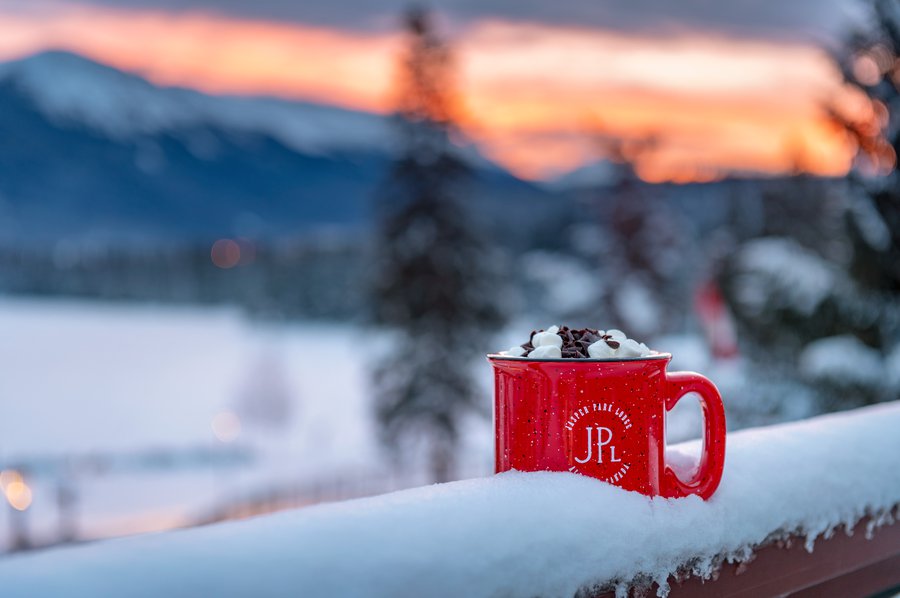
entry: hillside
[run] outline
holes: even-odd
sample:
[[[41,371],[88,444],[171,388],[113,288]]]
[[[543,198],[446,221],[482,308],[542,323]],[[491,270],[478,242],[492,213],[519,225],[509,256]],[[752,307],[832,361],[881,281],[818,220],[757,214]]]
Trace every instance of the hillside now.
[[[141,78],[66,52],[48,52],[0,65],[0,240],[11,242],[69,239],[152,241],[160,238],[205,239],[229,235],[260,237],[295,235],[321,227],[360,227],[370,218],[371,204],[391,157],[391,136],[387,117],[329,106],[270,98],[211,96],[190,89],[158,87]],[[466,197],[488,219],[505,212],[512,203],[530,202],[528,213],[537,218],[551,194],[520,180],[480,156],[474,145],[459,150],[476,167],[476,180]]]

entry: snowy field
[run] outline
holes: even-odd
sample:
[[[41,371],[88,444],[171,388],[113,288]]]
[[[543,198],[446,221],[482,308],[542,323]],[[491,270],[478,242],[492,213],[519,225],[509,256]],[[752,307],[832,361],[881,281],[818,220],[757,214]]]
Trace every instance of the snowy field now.
[[[359,328],[312,323],[293,325],[254,323],[230,309],[156,307],[64,301],[2,299],[0,311],[0,463],[57,462],[94,455],[140,456],[150,451],[187,452],[199,450],[236,449],[252,453],[252,461],[244,465],[164,467],[146,470],[74,471],[61,480],[54,473],[32,475],[33,502],[26,515],[30,534],[40,543],[53,541],[57,526],[56,490],[61,481],[75,486],[78,535],[84,539],[186,525],[235,498],[291,484],[378,476],[385,466],[369,413],[367,362],[359,353],[359,341],[369,333]],[[473,422],[465,471],[470,474],[487,474],[492,463],[489,422]],[[241,399],[266,392],[278,403],[274,421],[258,421],[242,414]],[[0,510],[0,553],[8,542],[11,512],[5,505]]]
[[[369,403],[368,360],[359,347],[385,346],[388,341],[359,326],[315,323],[269,324],[248,320],[236,310],[6,298],[0,302],[0,465],[30,463],[44,467],[28,477],[33,502],[25,514],[0,505],[0,554],[9,546],[13,515],[25,519],[30,537],[37,544],[54,543],[59,533],[58,494],[62,486],[75,494],[76,537],[90,539],[189,525],[244,497],[297,485],[342,484],[335,499],[380,490],[366,487],[366,480],[381,479],[390,466],[378,445]],[[461,457],[460,477],[488,476],[492,469],[492,435],[489,421],[471,420]],[[676,355],[672,369],[694,369],[709,374],[710,361],[697,339],[673,338],[659,340]],[[700,428],[697,407],[684,400],[670,419],[670,438],[675,441],[695,436]],[[227,449],[245,452],[252,460],[242,464],[179,463],[178,456],[198,451],[217,452]],[[483,382],[485,404],[490,403],[491,368],[475,355],[472,374]],[[177,458],[149,468],[126,465],[161,450]],[[258,395],[270,399],[272,413],[252,414],[241,401]],[[498,342],[498,348],[511,345],[535,324],[514,325]],[[420,472],[407,472],[391,483],[400,487],[426,483]],[[90,456],[125,460],[127,464],[109,468],[91,466]]]

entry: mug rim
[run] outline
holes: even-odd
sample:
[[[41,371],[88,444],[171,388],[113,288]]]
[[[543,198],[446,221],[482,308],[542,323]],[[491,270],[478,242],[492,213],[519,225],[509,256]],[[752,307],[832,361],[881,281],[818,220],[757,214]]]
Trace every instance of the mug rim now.
[[[628,362],[659,360],[668,359],[672,359],[672,354],[667,352],[660,352],[655,354],[643,357],[594,358],[531,358],[524,356],[514,356],[504,355],[497,353],[491,353],[486,356],[489,361],[509,361],[532,362],[570,363],[605,363]]]

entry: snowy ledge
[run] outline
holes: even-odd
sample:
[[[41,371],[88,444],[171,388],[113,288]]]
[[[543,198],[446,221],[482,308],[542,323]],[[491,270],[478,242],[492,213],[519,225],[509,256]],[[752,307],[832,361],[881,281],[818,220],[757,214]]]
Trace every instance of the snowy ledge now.
[[[726,470],[720,489],[710,501],[650,499],[571,473],[508,474],[411,490],[220,525],[105,542],[0,560],[3,596],[291,596],[574,596],[579,589],[609,587],[634,581],[659,581],[664,594],[670,574],[687,571],[708,577],[722,561],[747,559],[754,549],[780,536],[800,535],[813,550],[816,538],[870,515],[872,524],[892,522],[891,511],[900,501],[900,402],[805,421],[729,434]],[[680,445],[681,452],[696,450],[696,445]]]

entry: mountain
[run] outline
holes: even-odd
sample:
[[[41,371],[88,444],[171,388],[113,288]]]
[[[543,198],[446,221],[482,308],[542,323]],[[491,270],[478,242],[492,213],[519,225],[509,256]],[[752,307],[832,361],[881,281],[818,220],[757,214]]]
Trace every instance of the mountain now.
[[[552,190],[566,190],[576,188],[598,188],[607,187],[616,180],[616,165],[607,160],[598,160],[580,166],[544,183],[543,186]]]
[[[390,123],[386,116],[329,106],[273,98],[207,95],[191,89],[159,87],[139,77],[67,52],[50,51],[0,65],[0,242],[15,243],[89,239],[155,242],[162,238],[201,239],[237,235],[274,237],[293,236],[324,227],[363,229],[371,219],[372,202],[392,157]],[[483,221],[503,220],[507,227],[520,229],[553,209],[552,194],[518,179],[486,159],[472,146],[458,149],[476,169],[475,182],[467,197]]]
[[[50,51],[0,65],[0,81],[10,83],[32,100],[40,112],[59,123],[80,124],[120,141],[203,126],[213,126],[238,132],[266,134],[298,152],[315,154],[341,149],[377,149],[388,133],[386,119],[379,115],[327,106],[269,98],[210,96],[190,89],[157,87],[136,75],[123,72],[72,53],[60,51]]]

